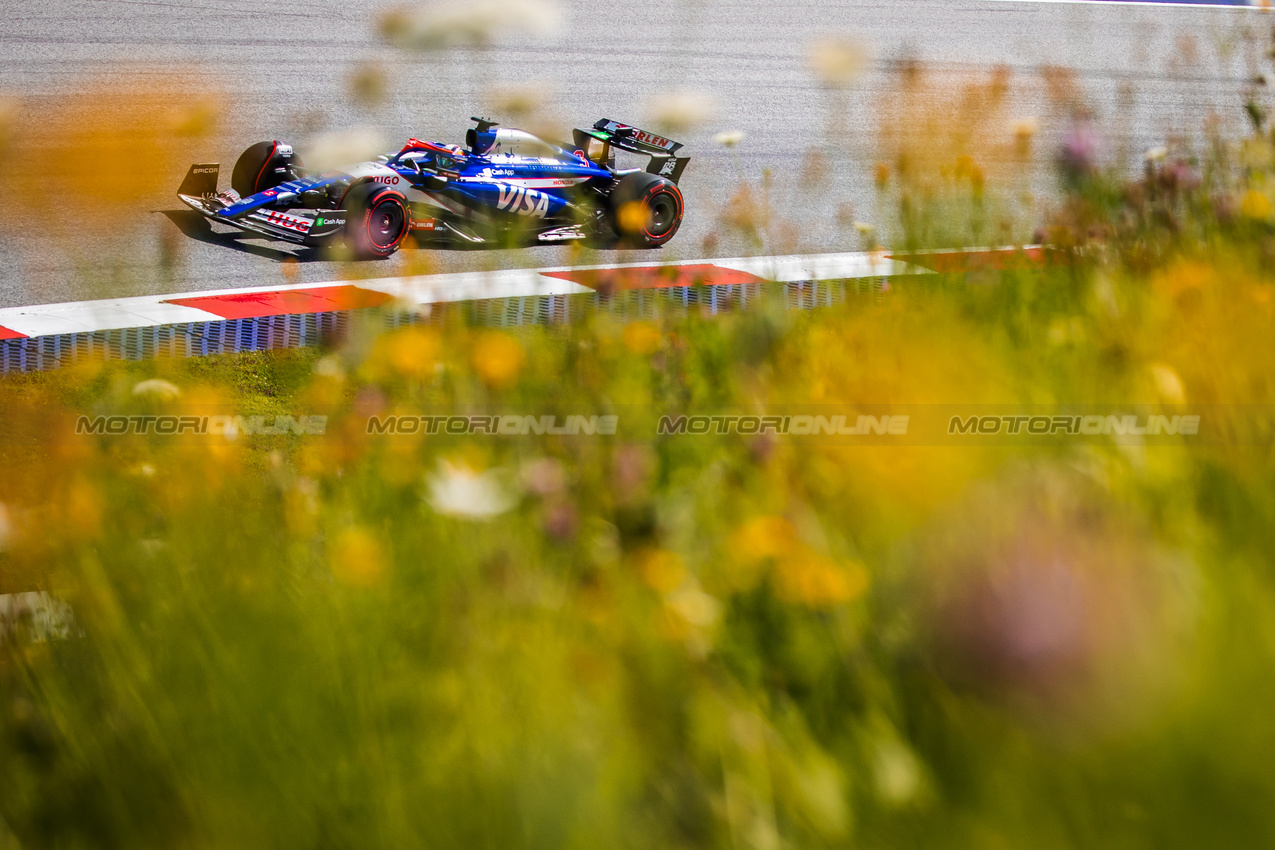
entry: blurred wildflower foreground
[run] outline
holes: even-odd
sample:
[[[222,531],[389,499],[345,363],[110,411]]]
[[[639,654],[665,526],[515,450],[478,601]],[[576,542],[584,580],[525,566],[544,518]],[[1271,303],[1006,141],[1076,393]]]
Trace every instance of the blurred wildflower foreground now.
[[[1275,847],[1275,478],[1270,357],[1275,303],[1275,155],[1259,101],[1243,138],[1214,137],[1206,153],[1171,146],[1150,153],[1138,180],[1107,171],[1089,140],[1102,129],[1083,112],[1057,161],[1058,200],[1032,224],[1071,260],[1039,270],[961,274],[898,282],[889,293],[804,313],[771,302],[720,317],[678,312],[624,323],[601,311],[564,325],[515,331],[470,327],[457,316],[386,333],[376,317],[323,349],[121,365],[89,362],[51,374],[5,377],[0,503],[0,593],[65,602],[58,623],[7,604],[0,625],[0,848],[762,848],[817,847],[1124,848]],[[899,445],[733,434],[656,436],[658,415],[764,412],[788,405],[1063,405],[1085,403],[1204,411],[1213,440],[992,440]],[[995,218],[1023,188],[974,157],[983,146],[973,134],[921,159],[887,138],[876,178],[909,246],[926,247],[946,225],[996,238]],[[327,415],[325,434],[77,435],[78,415]],[[618,434],[368,434],[370,415],[618,415]],[[1034,124],[1017,123],[1005,156],[1030,158]]]

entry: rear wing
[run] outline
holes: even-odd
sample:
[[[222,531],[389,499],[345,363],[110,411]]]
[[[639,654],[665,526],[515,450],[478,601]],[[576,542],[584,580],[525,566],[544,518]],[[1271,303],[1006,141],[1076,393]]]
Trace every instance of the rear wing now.
[[[589,130],[575,129],[573,133],[576,147],[587,151],[589,140],[594,139],[603,142],[603,149],[599,162],[609,163],[611,147],[652,157],[646,171],[668,178],[672,183],[677,183],[690,158],[676,155],[683,145],[650,132],[608,119],[601,119]]]

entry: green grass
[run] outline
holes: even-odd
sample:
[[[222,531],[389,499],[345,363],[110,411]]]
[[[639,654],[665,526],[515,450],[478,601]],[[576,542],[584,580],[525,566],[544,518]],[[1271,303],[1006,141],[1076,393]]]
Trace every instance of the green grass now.
[[[361,425],[372,411],[679,412],[808,403],[1270,402],[1262,358],[1272,283],[1260,266],[1229,266],[1225,275],[1170,257],[1149,277],[1093,265],[896,287],[889,297],[796,314],[772,306],[712,319],[691,315],[623,325],[602,315],[570,326],[501,332],[451,325],[350,340],[340,348],[93,367],[8,380],[4,391],[46,416],[46,426],[7,446],[9,542],[0,562],[6,590],[47,589],[70,601],[86,634],[70,641],[3,646],[2,813],[19,846],[775,846],[1262,846],[1275,832],[1269,808],[1271,580],[1267,562],[1275,509],[1269,446],[1114,445],[860,446],[738,436],[622,437],[367,437]],[[329,414],[325,437],[79,437],[51,426],[80,411],[215,411]],[[448,475],[441,464],[490,471],[516,501],[491,522],[444,514],[430,482]],[[131,387],[157,376],[183,389],[172,402],[139,399]]]

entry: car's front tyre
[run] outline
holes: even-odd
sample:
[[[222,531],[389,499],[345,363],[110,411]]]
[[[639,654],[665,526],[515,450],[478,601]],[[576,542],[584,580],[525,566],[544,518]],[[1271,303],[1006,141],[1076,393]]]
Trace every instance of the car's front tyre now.
[[[263,141],[255,144],[246,149],[237,160],[232,173],[231,186],[241,197],[247,197],[274,187],[296,177],[301,163],[290,145],[277,141]]]
[[[356,184],[347,192],[343,206],[347,209],[345,231],[347,245],[358,259],[374,259],[387,257],[397,251],[409,230],[411,222],[408,204],[403,194],[381,184],[368,182]]]

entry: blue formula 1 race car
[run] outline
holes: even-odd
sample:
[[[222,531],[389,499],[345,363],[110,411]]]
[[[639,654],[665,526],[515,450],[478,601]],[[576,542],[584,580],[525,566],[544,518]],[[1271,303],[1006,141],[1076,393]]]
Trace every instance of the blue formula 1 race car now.
[[[678,232],[685,206],[677,183],[690,158],[679,155],[681,144],[640,129],[603,118],[588,130],[575,129],[573,147],[550,143],[529,133],[475,118],[477,125],[467,132],[466,147],[411,139],[401,150],[337,171],[309,173],[290,145],[275,140],[251,145],[236,161],[229,189],[218,191],[219,163],[192,165],[177,194],[180,200],[209,219],[277,239],[309,246],[344,242],[357,258],[382,258],[393,254],[410,234],[420,242],[500,246],[540,244],[583,239],[597,244],[652,248],[663,245]],[[616,168],[616,149],[648,157],[646,168]]]

